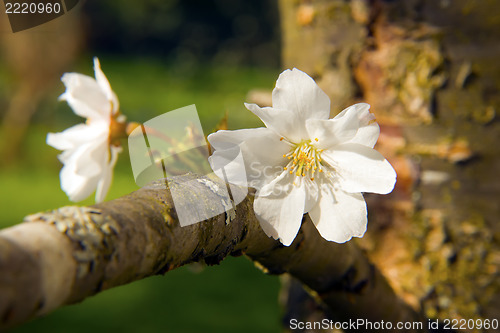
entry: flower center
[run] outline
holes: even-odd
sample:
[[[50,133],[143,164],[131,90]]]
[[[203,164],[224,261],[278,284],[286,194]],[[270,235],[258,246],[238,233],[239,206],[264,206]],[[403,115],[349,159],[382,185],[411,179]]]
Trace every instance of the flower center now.
[[[311,140],[303,141],[297,144],[293,144],[291,151],[287,154],[282,155],[290,160],[286,167],[283,169],[289,170],[290,174],[295,174],[297,176],[305,177],[306,176],[313,180],[314,180],[315,171],[319,172],[323,172],[321,161],[322,161],[321,156],[322,149],[317,148],[311,143]]]
[[[126,128],[127,130],[127,123],[126,123],[124,118],[120,113],[116,113],[116,114],[110,116],[110,128],[108,142],[109,140],[110,145],[119,146],[121,146],[120,141],[122,139],[127,137]]]

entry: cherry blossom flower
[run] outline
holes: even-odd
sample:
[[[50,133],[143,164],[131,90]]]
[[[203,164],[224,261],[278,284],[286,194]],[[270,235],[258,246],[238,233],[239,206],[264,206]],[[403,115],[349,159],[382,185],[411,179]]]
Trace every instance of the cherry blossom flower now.
[[[74,126],[60,133],[49,133],[47,137],[47,144],[55,148],[64,151],[59,155],[59,159],[64,165],[60,173],[61,187],[72,201],[81,201],[96,191],[95,199],[97,203],[103,201],[109,189],[112,180],[113,170],[119,153],[122,149],[119,145],[118,139],[125,134],[125,117],[119,113],[119,102],[100,66],[99,60],[94,58],[95,79],[86,75],[75,73],[65,73],[61,79],[67,90],[60,96],[59,100],[65,100],[77,115],[86,118],[86,123]]]
[[[284,71],[279,77],[272,95],[273,106],[262,108],[254,104],[244,104],[247,108],[261,119],[266,127],[231,131],[219,131],[207,137],[215,152],[209,159],[213,170],[224,170],[229,182],[257,188],[254,204],[254,211],[265,233],[287,246],[291,244],[299,231],[304,213],[308,213],[317,230],[326,240],[342,243],[354,237],[363,237],[367,226],[367,211],[362,192],[387,194],[394,188],[396,177],[395,171],[385,158],[373,148],[379,136],[379,128],[367,104],[356,104],[347,108],[334,118],[329,120],[330,100],[326,95],[307,74],[297,69]],[[240,152],[244,159],[234,159]]]

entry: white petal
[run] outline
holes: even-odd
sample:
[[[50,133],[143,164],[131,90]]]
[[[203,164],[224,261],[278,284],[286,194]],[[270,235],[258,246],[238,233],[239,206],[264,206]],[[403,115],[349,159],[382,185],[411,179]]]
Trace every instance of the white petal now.
[[[369,112],[370,105],[365,103],[358,103],[347,108],[337,115],[334,119],[340,120],[350,114],[351,117],[355,115],[359,123],[358,124],[359,129],[353,138],[347,141],[351,143],[356,143],[361,144],[373,148],[377,141],[379,136],[380,130],[379,126],[375,120],[375,116]]]
[[[263,191],[268,192],[268,196],[261,196],[257,194],[254,203],[254,211],[265,233],[269,236],[280,240],[285,246],[289,246],[295,238],[300,228],[303,215],[306,196],[306,192],[303,186],[296,186],[292,184],[293,177],[284,171],[283,176],[264,187]]]
[[[111,155],[111,159],[104,169],[104,171],[101,176],[97,184],[96,194],[95,199],[96,203],[103,202],[109,190],[112,181],[113,175],[113,170],[115,165],[117,161],[118,154],[122,151],[121,147],[110,146]]]
[[[359,144],[351,143],[336,146],[332,149],[324,150],[321,155],[322,159],[334,169],[333,175],[337,178],[342,190],[352,193],[361,192],[370,192],[384,194],[390,193],[393,189],[396,181],[396,173],[387,160],[379,153],[373,149]]]
[[[81,201],[85,199],[91,195],[95,190],[98,179],[97,177],[89,178],[84,177],[73,174],[70,170],[70,166],[65,166],[61,171],[60,177],[61,183],[61,187],[71,201],[76,202]]]
[[[241,153],[241,150],[239,146],[234,146],[233,148],[221,150],[216,150],[208,159],[210,165],[215,174],[221,179],[226,182],[240,186],[249,187],[253,187],[251,181],[248,180],[247,175],[247,167]]]
[[[319,187],[317,181],[311,181],[309,178],[305,177],[300,177],[306,192],[306,199],[304,209],[304,213],[307,213],[309,211],[317,204],[320,193]]]
[[[364,103],[360,103],[347,108],[336,116],[335,118],[326,120],[314,119],[307,120],[306,125],[311,140],[318,139],[316,145],[319,148],[326,149],[342,143],[358,143],[372,148],[375,144],[378,138],[379,132],[378,124],[374,121],[375,117],[369,111],[369,105]]]
[[[310,119],[306,121],[306,127],[310,138],[317,148],[324,149],[346,142],[354,138],[358,129],[358,124],[353,122],[338,121],[334,119],[325,120],[321,119]]]
[[[47,136],[47,144],[57,149],[61,150],[74,149],[80,145],[85,144],[100,138],[107,138],[109,134],[109,126],[103,122],[93,122],[92,125],[82,124],[78,124],[59,133],[49,133]]]
[[[107,143],[93,142],[88,144],[82,145],[73,150],[64,151],[59,157],[61,161],[66,164],[71,160],[74,164],[73,172],[81,176],[90,177],[101,174],[104,168],[104,161],[106,161],[107,153]]]
[[[339,243],[343,243],[349,240],[353,237],[362,237],[366,231],[367,223],[367,213],[366,204],[361,193],[348,194],[340,190],[332,192],[325,184],[322,188],[320,200],[317,205],[308,213],[322,237],[329,241],[333,241]]]
[[[64,164],[60,175],[61,183],[61,187],[72,201],[80,201],[86,198],[95,191],[99,184],[100,180],[106,181],[109,176],[109,168],[113,169],[108,164],[109,158],[107,137],[99,138],[77,146],[73,149],[69,149],[60,154],[59,158]],[[103,189],[98,193],[104,193],[104,189],[108,184],[104,183],[100,185]]]
[[[281,109],[266,107],[262,108],[255,104],[251,104],[245,103],[245,107],[259,117],[268,128],[274,131],[279,135],[287,139],[292,142],[296,143],[309,138],[306,130],[305,123],[297,113],[285,109]]]
[[[60,174],[61,187],[72,201],[80,201],[86,198],[95,191],[100,174],[99,175],[99,170],[94,170],[94,172],[84,175],[78,173],[77,170],[81,163],[87,159],[81,157],[87,154],[88,147],[82,146],[69,155],[65,162]]]
[[[72,149],[76,148],[79,143],[84,143],[86,140],[86,133],[88,133],[88,126],[84,124],[79,124],[59,133],[47,133],[46,143],[51,146],[57,149],[61,150],[65,150]]]
[[[272,179],[270,183],[266,184],[257,192],[257,196],[261,197],[276,196],[277,193],[286,192],[291,190],[292,186],[301,188],[306,192],[304,208],[304,213],[306,213],[315,206],[318,200],[319,194],[318,181],[312,181],[307,177],[302,177],[291,174],[287,171],[284,171],[274,179]]]
[[[75,172],[80,175],[87,176],[92,176],[98,174],[102,174],[105,170],[107,163],[109,160],[109,151],[108,141],[106,138],[105,140],[92,142],[87,147],[84,154],[80,157],[80,161],[76,167]]]
[[[266,184],[270,182],[281,173],[288,160],[282,156],[290,150],[290,146],[285,141],[280,141],[280,137],[270,129],[257,129],[256,130],[236,131],[232,134],[228,131],[220,131],[209,136],[210,143],[217,147],[223,147],[227,149],[217,149],[209,159],[210,164],[213,170],[220,176],[217,171],[224,168],[226,180],[234,184],[251,187],[259,189]],[[235,143],[224,140],[230,140],[233,139]],[[238,154],[241,154],[241,158],[237,158]]]
[[[70,160],[75,160],[74,172],[82,176],[89,177],[93,176],[102,172],[103,166],[108,160],[108,128],[103,123],[96,123],[92,125],[77,125],[61,133],[52,134],[48,137],[49,143],[60,145],[56,148],[68,147],[59,157],[60,161],[66,164]]]
[[[212,147],[217,150],[224,149],[229,149],[249,139],[253,139],[262,135],[268,135],[270,129],[262,127],[258,128],[235,130],[231,131],[227,130],[220,130],[215,133],[210,134],[207,138]]]
[[[99,59],[96,57],[94,57],[94,69],[96,80],[102,91],[103,91],[107,98],[107,100],[113,103],[113,112],[117,111],[119,107],[119,103],[115,93],[112,90],[109,82],[107,78],[101,69]]]
[[[303,125],[307,119],[328,119],[330,112],[330,100],[327,95],[323,92],[311,77],[298,69],[294,68],[293,70],[285,70],[279,77],[276,83],[276,86],[272,93],[273,107],[278,109],[289,110],[296,114]]]
[[[66,100],[75,113],[80,116],[91,119],[108,119],[111,112],[111,104],[106,95],[96,81],[96,80],[88,76],[77,73],[65,73],[61,79],[66,86],[66,90],[60,97],[61,100]]]
[[[116,161],[116,154],[121,148],[112,147],[112,157],[110,161],[107,139],[100,142],[92,142],[82,145],[72,150],[67,150],[60,155],[60,159],[64,164],[60,177],[61,179],[61,188],[65,191],[72,201],[79,201],[84,199],[97,189],[96,198],[98,201],[105,196],[111,180],[112,170]]]

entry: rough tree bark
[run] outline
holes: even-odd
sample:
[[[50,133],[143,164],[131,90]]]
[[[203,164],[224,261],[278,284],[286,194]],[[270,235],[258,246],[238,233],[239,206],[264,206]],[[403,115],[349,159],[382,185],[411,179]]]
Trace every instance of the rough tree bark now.
[[[354,243],[338,244],[323,240],[309,219],[305,218],[300,232],[291,247],[286,247],[264,235],[253,213],[251,194],[232,211],[190,226],[180,227],[169,191],[165,189],[165,182],[157,181],[125,197],[91,207],[64,207],[54,211],[27,216],[25,223],[0,231],[0,327],[6,328],[35,316],[45,314],[60,306],[80,301],[103,290],[156,274],[162,274],[190,262],[203,261],[209,264],[217,264],[228,255],[246,255],[261,265],[264,271],[274,274],[287,272],[308,286],[317,299],[338,314],[341,320],[362,318],[373,320],[398,321],[423,320],[421,316],[398,298],[384,279]],[[196,193],[198,205],[229,207],[218,192],[227,185],[217,179],[185,174],[168,183],[172,186],[195,179],[190,185],[190,193]],[[175,203],[193,205],[188,199],[183,203]]]
[[[367,235],[359,242],[399,295],[417,310],[422,310],[429,318],[452,319],[498,318],[500,311],[500,228],[498,223],[500,194],[500,179],[497,174],[500,167],[500,126],[497,115],[500,104],[500,43],[499,1],[441,0],[384,1],[380,0],[308,0],[300,1],[280,0],[284,67],[296,67],[310,73],[331,97],[334,108],[338,111],[350,104],[361,101],[370,103],[382,130],[377,149],[389,157],[398,174],[396,189],[389,197],[367,196],[369,211],[369,225]]]

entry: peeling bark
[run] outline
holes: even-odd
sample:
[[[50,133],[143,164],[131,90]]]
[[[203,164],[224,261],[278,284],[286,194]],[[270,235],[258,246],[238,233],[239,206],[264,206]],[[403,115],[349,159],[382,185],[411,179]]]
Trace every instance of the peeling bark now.
[[[47,313],[63,305],[78,302],[103,290],[156,274],[162,274],[188,263],[203,261],[211,265],[217,264],[228,255],[236,256],[245,254],[260,265],[264,271],[273,274],[289,273],[312,290],[317,300],[324,304],[342,319],[365,317],[372,320],[400,321],[421,320],[420,316],[397,297],[382,276],[367,259],[356,243],[338,244],[325,241],[317,232],[309,218],[305,217],[299,234],[290,247],[285,247],[263,233],[253,213],[253,198],[250,194],[232,213],[226,213],[196,224],[184,227],[179,224],[169,191],[165,189],[165,182],[157,181],[127,196],[91,207],[65,207],[52,211],[28,216],[23,224],[0,231],[0,313],[1,327],[8,327],[38,315]],[[174,178],[173,182],[186,182],[194,179],[203,181],[189,182],[192,191],[200,197],[199,205],[224,205],[209,183],[225,186],[220,180],[204,176],[187,175]]]

